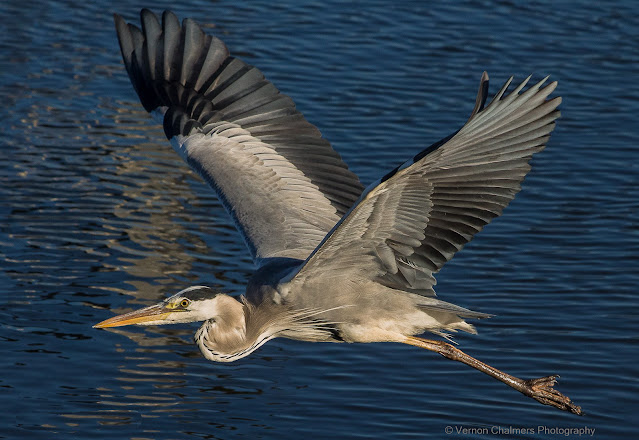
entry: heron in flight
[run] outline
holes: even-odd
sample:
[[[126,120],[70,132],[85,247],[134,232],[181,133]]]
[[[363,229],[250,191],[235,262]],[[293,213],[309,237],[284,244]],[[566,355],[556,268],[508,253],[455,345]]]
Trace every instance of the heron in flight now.
[[[94,326],[104,328],[133,324],[156,325],[204,321],[193,338],[204,356],[211,361],[231,362],[245,357],[273,338],[280,337],[306,341],[359,342],[396,342],[421,347],[470,366],[545,404],[581,415],[581,409],[553,387],[558,375],[523,381],[475,359],[444,340],[432,340],[415,336],[430,332],[448,339],[451,331],[477,332],[466,320],[490,317],[436,298],[434,275],[513,199],[530,167],[530,158],[545,147],[559,114],[560,97],[549,98],[557,83],[546,84],[547,78],[525,89],[529,78],[508,93],[511,77],[487,105],[488,76],[484,71],[473,111],[463,128],[420,152],[366,188],[317,129],[304,118],[289,97],[279,92],[256,68],[231,55],[222,40],[204,33],[195,21],[186,18],[181,24],[173,13],[164,11],[161,20],[148,10],[141,10],[141,29],[115,14],[115,23],[126,70],[144,108],[163,124],[164,132],[176,151],[216,192],[241,233],[254,260],[257,270],[248,283],[245,295],[238,299],[203,286],[188,287],[158,304],[108,319]]]

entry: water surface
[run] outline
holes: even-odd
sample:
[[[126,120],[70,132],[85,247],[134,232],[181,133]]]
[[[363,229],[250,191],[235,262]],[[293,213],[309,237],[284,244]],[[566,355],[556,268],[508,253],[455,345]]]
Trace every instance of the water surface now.
[[[232,52],[261,69],[316,124],[366,185],[421,149],[457,129],[471,111],[481,71],[488,70],[494,90],[512,74],[521,79],[531,73],[559,80],[563,115],[547,149],[533,160],[533,170],[513,204],[439,273],[437,290],[442,299],[497,316],[478,323],[479,335],[458,335],[461,349],[520,378],[560,373],[559,389],[585,408],[587,415],[580,418],[537,403],[467,367],[415,348],[390,344],[312,344],[275,339],[250,357],[229,365],[205,362],[190,339],[197,326],[93,330],[91,325],[116,313],[147,305],[194,283],[240,295],[253,269],[248,253],[213,193],[179,159],[140,106],[121,63],[111,15],[115,11],[136,22],[140,4],[129,0],[113,0],[107,8],[69,1],[27,2],[0,4],[0,96],[1,100],[0,175],[0,328],[0,438],[94,438],[123,439],[246,438],[446,438],[445,427],[481,428],[489,433],[455,434],[447,438],[579,438],[559,431],[538,433],[538,427],[595,429],[594,438],[621,439],[635,435],[631,420],[636,416],[638,385],[639,185],[639,89],[636,84],[639,61],[636,2],[532,2],[482,1],[410,3],[370,2],[346,6],[334,1],[245,2],[157,1],[151,5],[156,12],[170,7],[181,17],[193,17],[226,42]],[[533,434],[499,436],[489,432],[494,427],[533,428]]]

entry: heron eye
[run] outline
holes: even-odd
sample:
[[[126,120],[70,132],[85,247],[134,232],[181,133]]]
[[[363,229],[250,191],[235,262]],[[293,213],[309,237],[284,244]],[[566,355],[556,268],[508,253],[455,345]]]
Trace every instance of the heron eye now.
[[[189,306],[190,302],[188,299],[184,299],[180,301],[180,306],[184,308],[187,308]]]

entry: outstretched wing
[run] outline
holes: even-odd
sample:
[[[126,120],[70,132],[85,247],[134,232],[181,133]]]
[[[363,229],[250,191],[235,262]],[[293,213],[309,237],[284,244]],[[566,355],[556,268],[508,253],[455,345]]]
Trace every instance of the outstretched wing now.
[[[520,94],[528,79],[508,95],[504,96],[512,77],[502,88],[486,108],[482,109],[487,94],[488,76],[484,73],[476,106],[471,117],[458,132],[426,149],[367,188],[358,202],[327,236],[296,274],[288,277],[292,284],[321,279],[328,283],[337,283],[336,278],[347,276],[349,280],[371,280],[391,288],[429,296],[434,296],[435,273],[479,231],[505,208],[520,189],[520,184],[530,168],[529,161],[533,154],[543,149],[559,115],[557,108],[562,98],[546,99],[557,86],[554,82],[542,88],[544,80]],[[288,292],[304,293],[300,286],[291,287]]]
[[[363,190],[363,186],[317,129],[305,119],[288,96],[281,94],[257,69],[230,55],[223,41],[205,34],[193,20],[185,19],[181,26],[175,14],[164,12],[161,23],[153,13],[145,9],[141,13],[142,29],[127,23],[115,14],[115,23],[126,70],[145,109],[162,120],[166,136],[184,160],[214,188],[242,234],[253,256],[258,262],[273,257],[306,258],[357,199]]]

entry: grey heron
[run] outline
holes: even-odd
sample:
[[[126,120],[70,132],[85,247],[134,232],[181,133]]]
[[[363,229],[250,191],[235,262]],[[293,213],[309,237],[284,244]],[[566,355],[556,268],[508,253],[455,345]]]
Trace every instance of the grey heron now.
[[[427,331],[448,339],[451,331],[477,332],[466,320],[490,317],[436,298],[434,274],[512,201],[529,169],[530,158],[545,147],[559,114],[560,97],[549,98],[557,82],[546,84],[547,78],[525,89],[529,77],[508,94],[511,77],[487,105],[488,75],[484,72],[471,116],[460,130],[430,146],[365,188],[315,127],[298,112],[291,98],[279,92],[256,68],[231,55],[222,40],[206,34],[191,18],[180,21],[173,13],[165,11],[160,19],[147,9],[141,10],[141,29],[115,14],[115,23],[125,67],[144,108],[163,124],[164,132],[176,151],[216,192],[241,233],[256,264],[256,272],[248,282],[245,295],[238,299],[203,286],[188,287],[158,304],[108,319],[94,326],[104,328],[133,324],[155,325],[204,321],[194,339],[206,359],[226,363],[245,357],[276,336],[305,341],[362,342],[396,342],[420,347],[466,364],[497,379],[541,403],[581,415],[581,409],[553,387],[558,375],[524,381],[474,359],[445,340],[418,337]]]

